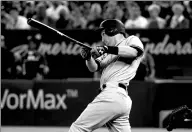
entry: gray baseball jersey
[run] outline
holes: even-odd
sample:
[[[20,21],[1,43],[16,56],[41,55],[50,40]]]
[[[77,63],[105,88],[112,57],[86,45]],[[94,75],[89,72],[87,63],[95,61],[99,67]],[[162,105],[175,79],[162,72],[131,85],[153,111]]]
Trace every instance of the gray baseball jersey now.
[[[100,64],[103,71],[101,76],[100,83],[101,86],[106,83],[109,82],[120,82],[128,85],[130,80],[134,78],[136,74],[136,72],[143,56],[143,55],[138,57],[138,58],[133,60],[131,59],[126,58],[122,58],[116,55],[108,54],[104,54],[104,55],[98,58],[97,60],[100,61]],[[144,49],[143,45],[139,38],[133,35],[125,39],[117,45],[120,46],[126,46],[126,45],[139,48],[143,51]]]

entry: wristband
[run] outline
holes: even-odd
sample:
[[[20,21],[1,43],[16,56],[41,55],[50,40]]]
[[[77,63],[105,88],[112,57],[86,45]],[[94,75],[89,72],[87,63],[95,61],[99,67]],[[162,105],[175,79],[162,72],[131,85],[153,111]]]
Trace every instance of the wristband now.
[[[106,48],[106,52],[110,54],[118,55],[119,49],[118,47],[114,46],[103,46]]]

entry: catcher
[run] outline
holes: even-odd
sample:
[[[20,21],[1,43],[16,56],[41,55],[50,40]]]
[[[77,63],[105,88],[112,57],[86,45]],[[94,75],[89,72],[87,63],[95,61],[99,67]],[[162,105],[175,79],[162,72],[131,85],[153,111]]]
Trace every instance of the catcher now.
[[[180,107],[179,107],[173,110],[171,114],[169,114],[169,120],[168,124],[166,128],[167,128],[167,131],[172,131],[172,130],[180,127],[182,123],[185,127],[185,125],[187,126],[191,124],[192,127],[192,110],[190,109],[185,105]]]

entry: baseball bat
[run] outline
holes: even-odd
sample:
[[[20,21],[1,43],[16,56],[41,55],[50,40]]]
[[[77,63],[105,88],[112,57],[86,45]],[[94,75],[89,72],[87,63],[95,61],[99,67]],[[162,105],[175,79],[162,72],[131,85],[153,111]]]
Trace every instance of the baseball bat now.
[[[91,50],[92,48],[89,46],[81,42],[76,40],[61,32],[47,25],[32,18],[28,18],[27,23],[31,26],[41,30],[44,30],[48,32],[52,32],[61,36],[62,37],[64,37],[68,39],[73,42],[74,42],[79,45],[89,49]]]

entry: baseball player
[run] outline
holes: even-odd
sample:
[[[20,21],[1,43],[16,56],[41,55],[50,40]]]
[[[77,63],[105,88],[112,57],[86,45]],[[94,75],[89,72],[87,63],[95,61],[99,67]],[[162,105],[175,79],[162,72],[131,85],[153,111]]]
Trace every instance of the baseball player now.
[[[125,28],[121,21],[114,19],[108,19],[103,21],[100,25],[100,27],[97,31],[101,32],[102,42],[105,44],[102,46],[98,46],[94,47],[91,51],[87,49],[83,48],[81,52],[81,56],[86,60],[86,64],[91,73],[102,69],[102,73],[100,81],[100,87],[101,91],[89,105],[86,108],[81,114],[75,122],[70,126],[69,132],[90,132],[105,125],[106,125],[110,132],[131,132],[131,127],[129,121],[129,116],[132,105],[132,101],[128,95],[127,91],[130,80],[133,79],[136,74],[137,69],[141,61],[143,54],[144,48],[142,43],[138,37],[132,35],[126,38]]]

